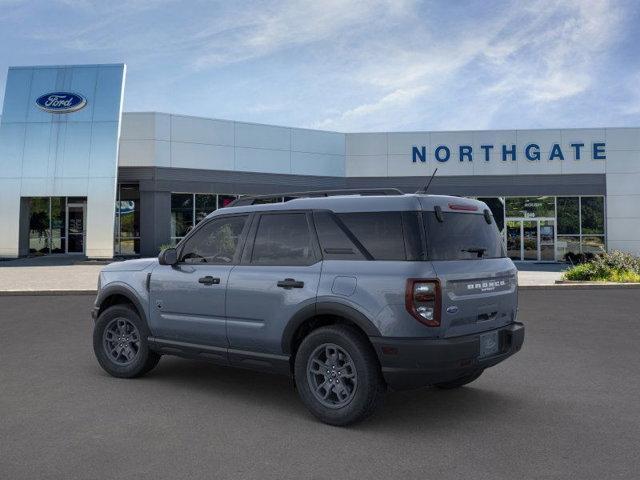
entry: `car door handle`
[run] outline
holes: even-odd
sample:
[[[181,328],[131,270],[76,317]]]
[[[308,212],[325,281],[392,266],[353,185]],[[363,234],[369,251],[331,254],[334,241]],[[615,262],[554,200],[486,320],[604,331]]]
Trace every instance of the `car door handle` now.
[[[207,276],[199,278],[198,282],[205,285],[219,284],[220,282],[220,278],[215,278],[211,276]]]
[[[303,288],[304,286],[304,282],[302,281],[298,281],[292,278],[287,278],[285,279],[277,282],[277,286],[283,288],[287,289],[296,288]]]

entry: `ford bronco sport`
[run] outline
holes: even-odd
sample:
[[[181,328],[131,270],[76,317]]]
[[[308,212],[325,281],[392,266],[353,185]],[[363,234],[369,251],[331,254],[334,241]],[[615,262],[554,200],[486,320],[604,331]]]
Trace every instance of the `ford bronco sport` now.
[[[298,194],[283,203],[266,203],[262,197],[246,197],[210,214],[174,248],[166,249],[155,259],[140,259],[108,264],[99,275],[99,288],[92,315],[95,320],[93,347],[99,363],[112,376],[130,378],[148,373],[165,354],[210,360],[216,363],[290,375],[305,406],[323,422],[344,426],[369,416],[379,404],[386,389],[402,389],[429,385],[447,389],[459,387],[477,379],[483,371],[517,352],[523,344],[524,326],[517,322],[517,279],[515,265],[506,257],[503,243],[490,210],[481,201],[447,196],[347,191]]]

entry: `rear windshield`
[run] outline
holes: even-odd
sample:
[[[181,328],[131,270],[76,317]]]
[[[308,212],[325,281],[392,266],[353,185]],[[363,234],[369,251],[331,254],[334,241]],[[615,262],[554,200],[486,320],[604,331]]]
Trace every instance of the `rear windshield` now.
[[[446,212],[441,212],[442,222],[437,219],[435,212],[423,212],[426,233],[428,257],[431,260],[457,260],[497,258],[505,257],[505,253],[503,243],[494,221],[489,224],[485,219],[484,215],[477,214]]]

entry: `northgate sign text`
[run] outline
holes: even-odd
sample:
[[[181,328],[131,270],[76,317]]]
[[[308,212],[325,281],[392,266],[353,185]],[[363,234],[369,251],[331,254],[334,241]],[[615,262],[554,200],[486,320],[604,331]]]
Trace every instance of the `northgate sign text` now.
[[[566,154],[575,160],[580,160],[588,156],[593,160],[606,160],[605,142],[596,142],[587,147],[584,143],[570,143],[569,152],[564,152],[560,144],[554,143],[549,150],[549,154],[544,156],[549,160],[565,160]],[[502,161],[516,161],[521,153],[527,161],[538,161],[542,158],[540,146],[534,142],[525,146],[521,152],[518,151],[516,145],[502,145],[494,151],[500,152]],[[457,154],[457,159],[461,162],[474,160],[473,147],[469,145],[460,145],[456,150],[444,145],[436,146],[433,152],[433,157],[436,161],[444,163],[450,160],[454,154]],[[412,159],[414,163],[427,161],[427,146],[412,146]],[[475,152],[480,158],[488,162],[495,147],[495,145],[480,145],[481,152]]]

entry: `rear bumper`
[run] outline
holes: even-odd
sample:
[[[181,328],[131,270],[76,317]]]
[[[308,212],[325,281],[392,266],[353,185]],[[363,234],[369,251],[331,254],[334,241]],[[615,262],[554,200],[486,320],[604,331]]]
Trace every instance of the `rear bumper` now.
[[[418,339],[370,337],[381,364],[383,376],[390,387],[397,390],[407,389],[451,381],[498,364],[521,349],[524,339],[524,325],[516,322],[498,329],[499,341],[498,353],[485,358],[480,358],[480,335],[488,332],[446,339]]]

